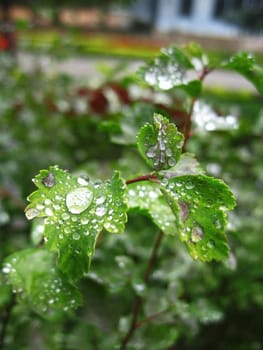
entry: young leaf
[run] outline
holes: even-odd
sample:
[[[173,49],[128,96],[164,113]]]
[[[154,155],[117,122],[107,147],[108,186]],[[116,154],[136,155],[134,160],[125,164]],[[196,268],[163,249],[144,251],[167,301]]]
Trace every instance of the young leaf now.
[[[60,271],[54,267],[54,255],[46,250],[27,249],[22,251],[14,253],[7,258],[4,263],[3,272],[6,276],[8,283],[12,285],[13,291],[22,300],[29,302],[36,311],[40,313],[51,312],[56,310],[61,311],[66,311],[76,309],[82,302],[81,296],[77,288],[73,285],[68,283]]]
[[[213,259],[218,260],[222,259],[228,256],[229,249],[225,235],[226,219],[225,211],[233,209],[235,205],[235,201],[232,193],[228,187],[223,181],[202,175],[187,175],[180,176],[167,180],[162,183],[162,191],[168,203],[175,212],[176,218],[178,205],[180,209],[180,220],[177,225],[180,229],[180,239],[185,242],[190,253],[194,259],[199,259],[203,261],[209,261]]]
[[[245,52],[240,52],[230,58],[227,62],[222,65],[223,68],[230,69],[235,71],[242,75],[254,85],[261,94],[263,94],[263,69],[257,65],[255,60],[253,56],[249,53]]]
[[[186,78],[186,70],[194,68],[191,62],[182,50],[175,46],[172,47],[162,50],[161,54],[151,61],[144,67],[140,69],[139,73],[148,84],[163,90],[167,90],[187,83],[188,81]]]
[[[174,215],[171,209],[163,197],[158,185],[154,183],[145,183],[143,184],[135,183],[128,186],[128,204],[129,208],[133,209],[138,210],[143,214],[145,214],[150,217],[155,224],[160,230],[166,234],[173,235],[177,232]]]
[[[74,176],[54,166],[46,170],[41,170],[39,175],[37,175],[33,181],[39,189],[31,194],[28,199],[31,203],[27,207],[25,212],[28,219],[32,219],[35,217],[45,217],[44,223],[45,227],[44,232],[47,247],[52,251],[57,251],[59,266],[64,273],[74,280],[82,277],[83,273],[88,271],[92,254],[93,255],[97,237],[104,227],[108,232],[120,233],[124,230],[124,226],[127,219],[126,211],[127,207],[124,196],[125,192],[125,186],[117,171],[109,182],[90,183],[84,178]]]
[[[174,166],[177,162],[180,156],[183,143],[183,135],[179,132],[174,124],[169,122],[169,120],[161,115],[154,113],[154,124],[152,125],[148,123],[143,127],[142,127],[137,136],[137,143],[138,149],[140,153],[150,167],[157,171],[164,170],[168,169]]]

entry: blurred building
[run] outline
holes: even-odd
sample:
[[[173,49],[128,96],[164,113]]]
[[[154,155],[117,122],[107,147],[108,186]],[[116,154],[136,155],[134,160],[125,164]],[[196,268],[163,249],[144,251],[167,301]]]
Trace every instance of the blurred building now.
[[[159,32],[170,32],[176,30],[189,33],[194,33],[206,35],[228,35],[237,34],[240,30],[238,25],[231,23],[231,16],[227,16],[231,14],[233,18],[243,11],[255,11],[263,9],[263,0],[136,0],[133,6],[134,15],[138,23],[141,22],[147,24]]]

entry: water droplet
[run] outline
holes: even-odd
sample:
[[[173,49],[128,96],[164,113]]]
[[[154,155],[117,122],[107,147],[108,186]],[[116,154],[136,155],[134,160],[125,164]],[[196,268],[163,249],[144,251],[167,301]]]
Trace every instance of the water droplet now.
[[[168,179],[167,178],[163,178],[161,181],[161,185],[163,186],[167,186],[168,182]]]
[[[102,206],[101,207],[97,207],[95,211],[95,214],[98,216],[103,216],[105,215],[107,210],[106,207]]]
[[[151,147],[147,150],[146,155],[148,158],[155,158],[156,156],[156,149],[153,145],[153,147]]]
[[[104,196],[100,196],[102,197],[97,198],[96,203],[96,205],[99,205],[104,203],[106,199],[106,197]]]
[[[150,199],[154,199],[158,198],[158,193],[153,191],[150,191],[148,194],[148,195]]]
[[[88,180],[89,181],[88,177],[86,178],[85,178],[81,176],[77,178],[77,181],[79,185],[84,186],[88,186],[89,184]]]
[[[74,232],[72,236],[73,239],[75,240],[79,240],[80,239],[80,235],[78,233]]]
[[[45,199],[44,204],[46,205],[50,205],[52,203],[50,199],[46,198],[48,199]]]
[[[82,218],[81,220],[81,224],[86,225],[89,223],[89,219],[87,218]]]
[[[11,270],[11,266],[8,262],[3,268],[2,271],[3,273],[8,274]]]
[[[194,243],[195,241],[195,243],[200,241],[203,237],[203,231],[201,227],[197,225],[195,225],[192,230],[191,238]]]
[[[60,233],[59,236],[60,239],[63,239],[64,235],[63,237],[63,234]]]
[[[33,208],[30,208],[26,210],[25,214],[27,219],[30,220],[31,220],[39,215],[39,211],[37,209]]]
[[[53,173],[48,173],[48,174],[42,181],[42,182],[46,188],[47,187],[50,188],[54,186],[55,184],[55,177]]]
[[[85,231],[84,234],[86,236],[87,236],[91,233],[89,231]]]
[[[71,217],[70,216],[69,214],[64,212],[63,214],[62,212],[62,218],[63,220],[67,220]]]
[[[51,208],[46,208],[45,211],[46,216],[53,216],[53,212]]]
[[[159,140],[159,147],[161,151],[164,151],[166,147],[165,143],[161,140]]]
[[[69,211],[74,214],[79,214],[86,210],[90,205],[93,199],[93,191],[89,188],[85,187],[81,187],[73,190],[67,194],[66,199],[66,204]]]
[[[173,166],[176,164],[176,160],[172,157],[168,159],[168,165],[172,167]]]
[[[167,157],[171,157],[173,154],[173,153],[172,149],[168,148],[167,147],[166,152]]]
[[[185,187],[186,189],[190,189],[189,190],[194,188],[194,184],[190,182],[186,184]]]

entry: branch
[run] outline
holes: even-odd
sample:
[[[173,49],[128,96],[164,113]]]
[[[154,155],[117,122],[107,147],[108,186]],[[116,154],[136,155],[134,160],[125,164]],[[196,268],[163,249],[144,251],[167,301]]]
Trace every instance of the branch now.
[[[123,339],[119,350],[125,350],[127,345],[130,341],[135,331],[138,327],[138,322],[137,322],[142,305],[143,300],[141,296],[137,296],[134,306],[132,314],[132,319],[130,327],[126,335]],[[145,284],[148,284],[150,275],[156,262],[159,248],[163,237],[163,233],[160,231],[157,236],[153,247],[151,255],[146,268],[144,276],[144,280]]]
[[[5,340],[7,332],[7,329],[11,314],[13,308],[16,304],[16,302],[14,296],[13,296],[10,302],[5,309],[2,316],[1,321],[2,326],[0,336],[0,350],[4,350]]]
[[[187,114],[185,123],[184,128],[184,142],[182,150],[182,152],[185,152],[186,145],[188,141],[191,136],[191,132],[192,116],[194,108],[195,102],[196,104],[197,99],[196,97],[192,97],[194,98],[192,99],[189,112]],[[208,74],[212,71],[212,69],[206,66],[205,66],[202,71],[198,79],[199,79],[200,82],[204,82],[203,81]]]
[[[137,177],[126,181],[126,185],[128,185],[136,182],[145,181],[149,181],[159,183],[159,181],[156,175],[152,174],[147,174],[145,175],[139,176]]]
[[[153,320],[170,311],[171,309],[172,308],[167,308],[163,310],[155,313],[149,316],[136,324],[136,328],[139,328],[146,323],[147,323]]]

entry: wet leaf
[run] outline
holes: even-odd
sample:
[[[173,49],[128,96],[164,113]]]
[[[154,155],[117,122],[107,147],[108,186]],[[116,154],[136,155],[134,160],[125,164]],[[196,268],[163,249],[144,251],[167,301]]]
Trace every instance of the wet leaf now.
[[[94,252],[96,240],[103,228],[110,232],[119,233],[123,231],[125,223],[127,219],[126,212],[127,208],[124,197],[125,191],[125,186],[123,181],[117,172],[113,175],[111,181],[92,183],[81,177],[76,177],[54,166],[46,170],[41,170],[39,175],[37,175],[33,181],[39,189],[31,194],[28,199],[31,203],[27,207],[25,211],[27,218],[44,217],[44,234],[46,242],[46,246],[52,251],[57,251],[58,255],[58,261],[60,269],[72,279],[77,279],[82,277],[83,273],[89,271],[90,259]],[[47,186],[45,180],[50,177],[51,173],[54,180],[53,186]]]
[[[139,210],[141,214],[145,214],[150,217],[157,227],[166,234],[174,235],[177,231],[174,214],[169,206],[165,200],[159,188],[159,185],[152,183],[144,183],[142,184],[136,183],[129,185],[128,192],[128,204],[129,208]]]
[[[9,284],[11,284],[13,291],[17,296],[18,298],[31,304],[32,308],[39,313],[50,313],[54,311],[69,311],[77,308],[81,303],[81,296],[77,288],[66,281],[63,275],[54,265],[54,255],[46,250],[27,249],[11,255],[5,260],[3,270]]]
[[[162,50],[161,54],[151,61],[145,66],[140,69],[139,73],[148,84],[162,90],[168,90],[178,86],[183,85],[188,83],[186,76],[186,70],[194,68],[191,62],[187,56],[182,50],[175,46],[170,47]]]
[[[177,162],[180,156],[183,143],[183,135],[179,132],[177,130],[176,126],[172,123],[170,123],[168,119],[159,114],[154,114],[154,124],[152,125],[148,123],[143,127],[141,129],[137,137],[137,145],[140,153],[146,161],[148,165],[152,168],[157,171],[169,169],[173,167]]]
[[[254,85],[261,94],[263,94],[263,69],[259,66],[257,64],[254,58],[251,53],[245,52],[241,52],[232,56],[228,61],[223,64],[222,63],[222,67],[226,69],[230,69],[235,71],[242,75]]]
[[[186,243],[188,249],[191,255],[195,259],[199,259],[203,261],[219,260],[228,257],[229,248],[225,234],[226,222],[226,210],[230,210],[234,208],[235,202],[233,195],[229,188],[223,181],[202,175],[186,175],[173,178],[162,183],[163,188],[162,191],[168,203],[177,216],[179,206],[180,214],[178,225],[180,231],[179,235],[181,240]]]
[[[193,154],[189,153],[186,153],[182,154],[177,163],[175,166],[168,170],[162,171],[161,173],[164,177],[165,178],[169,179],[177,176],[188,175],[193,175],[204,174],[204,170],[201,167],[199,163],[196,159]]]

